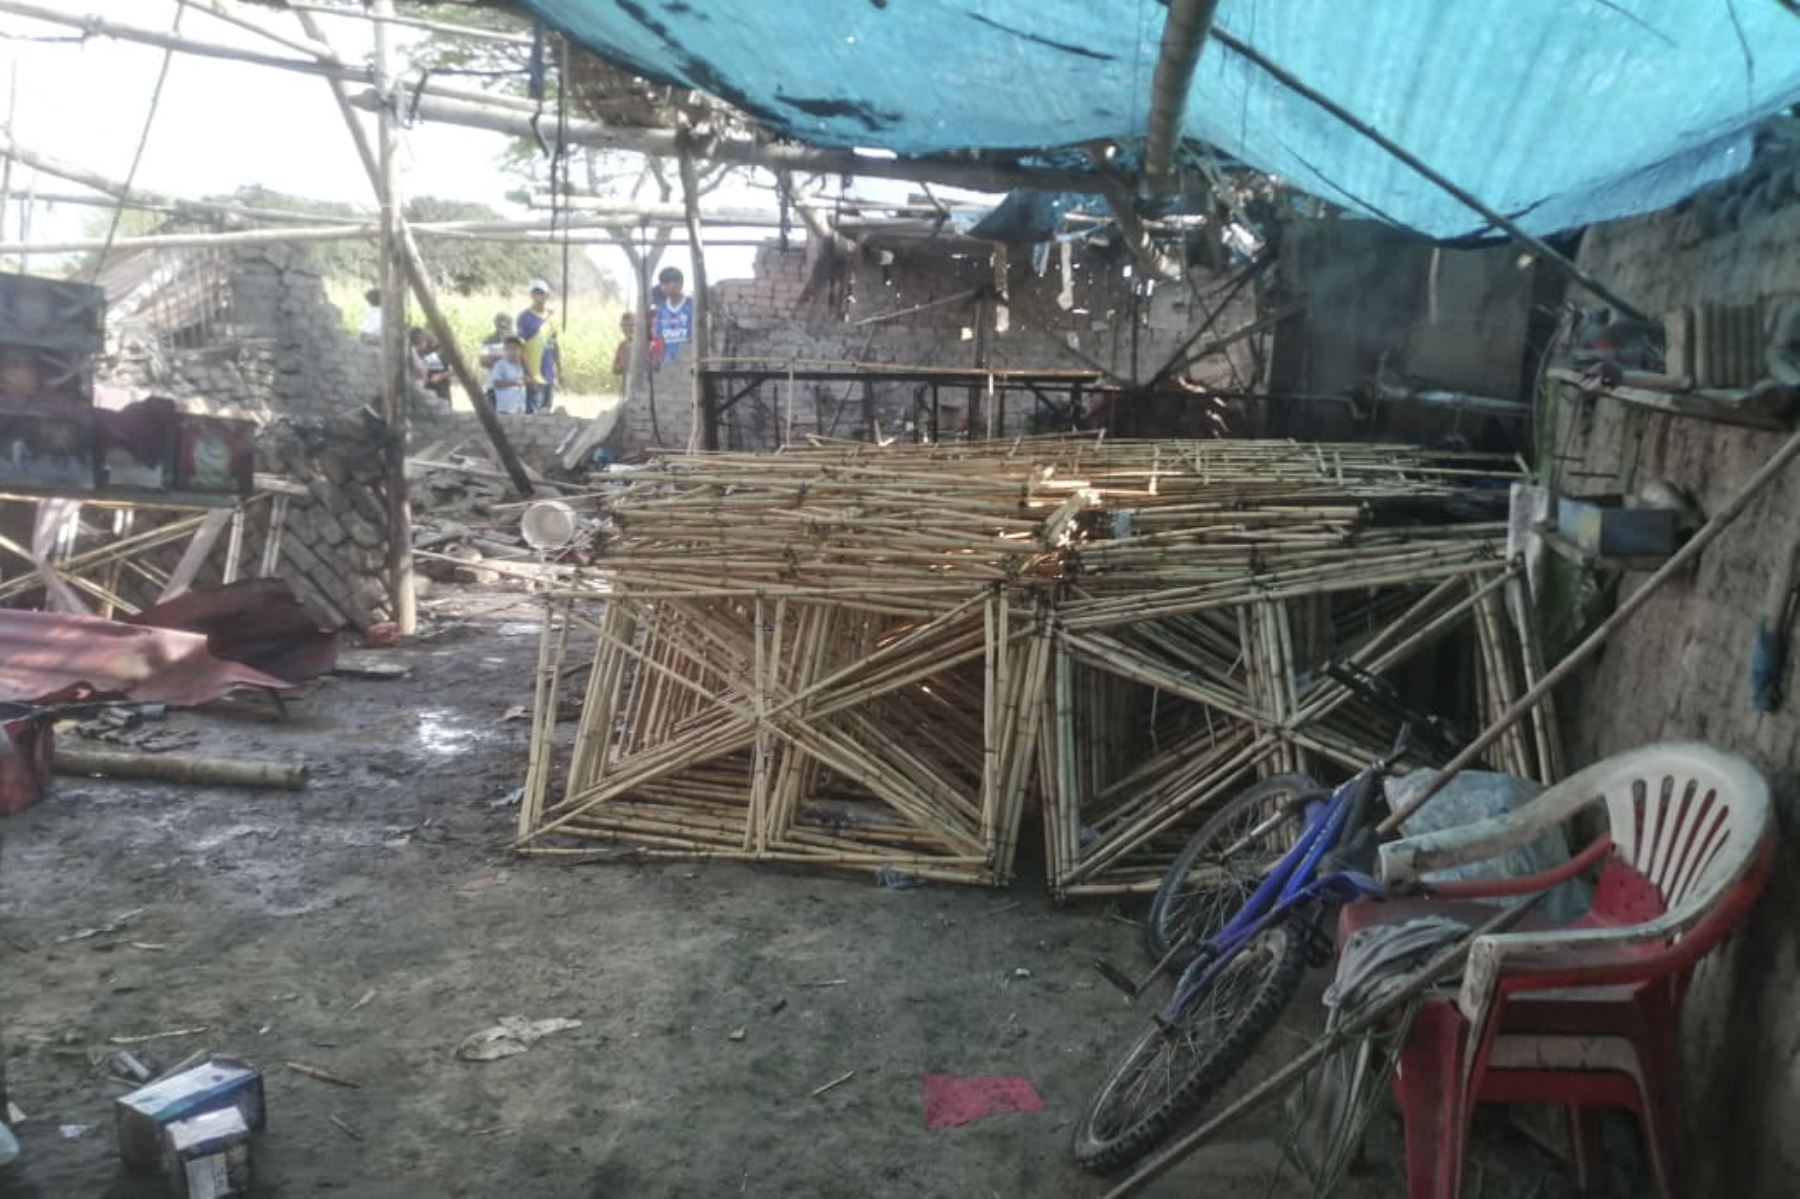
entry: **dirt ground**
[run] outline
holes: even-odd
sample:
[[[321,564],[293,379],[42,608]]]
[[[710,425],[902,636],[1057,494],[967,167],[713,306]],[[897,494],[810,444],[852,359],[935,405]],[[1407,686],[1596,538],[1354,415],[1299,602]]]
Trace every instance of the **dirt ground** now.
[[[114,1153],[110,1102],[127,1089],[106,1077],[112,1039],[194,1029],[134,1047],[161,1066],[201,1048],[243,1056],[265,1070],[269,1128],[256,1142],[257,1195],[544,1197],[726,1196],[1093,1197],[1106,1189],[1069,1162],[1069,1130],[1092,1089],[1151,1008],[1133,1007],[1091,967],[1097,955],[1139,970],[1144,964],[1132,907],[1055,907],[1030,865],[1006,893],[944,886],[885,890],[871,880],[718,864],[556,865],[510,856],[507,794],[521,782],[527,724],[500,718],[528,698],[538,612],[527,596],[468,588],[438,599],[425,639],[383,654],[413,669],[404,682],[327,678],[270,722],[260,704],[170,718],[201,736],[200,750],[307,760],[312,778],[304,792],[256,791],[61,779],[42,805],[0,823],[0,1037],[25,1157],[0,1177],[0,1197],[163,1195],[162,1185],[126,1176]],[[1265,1111],[1145,1192],[1154,1196],[1304,1194],[1291,1180],[1277,1180],[1279,1115]],[[933,1133],[922,1125],[921,1078],[929,1073],[1025,1075],[1041,1091],[1046,1108]],[[1548,1199],[1566,1193],[1565,1171],[1530,1140],[1500,1125],[1479,1130],[1483,1199]],[[482,1064],[455,1059],[458,1042],[508,1015],[581,1020],[521,1055]],[[1373,1125],[1368,1168],[1338,1192],[1359,1199],[1403,1194],[1395,1120],[1384,1111]],[[1316,1023],[1316,984],[1244,1077],[1256,1078],[1305,1046]],[[136,909],[144,909],[114,934],[58,940]],[[298,1061],[359,1083],[338,1087],[290,1067]]]

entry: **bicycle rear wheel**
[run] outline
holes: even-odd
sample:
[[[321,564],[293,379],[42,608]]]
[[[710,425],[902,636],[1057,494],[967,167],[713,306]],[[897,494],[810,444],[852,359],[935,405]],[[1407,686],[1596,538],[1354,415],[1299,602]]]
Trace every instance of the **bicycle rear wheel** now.
[[[1299,927],[1284,919],[1268,926],[1245,946],[1166,1024],[1154,1022],[1115,1065],[1074,1130],[1072,1150],[1079,1165],[1102,1173],[1132,1162],[1166,1137],[1180,1118],[1198,1108],[1243,1065],[1299,989],[1305,966],[1304,938]]]
[[[1319,784],[1304,773],[1280,774],[1246,788],[1219,807],[1196,832],[1171,865],[1151,905],[1146,920],[1146,945],[1153,959],[1161,962],[1185,936],[1189,947],[1173,964],[1179,970],[1242,908],[1264,876],[1296,842],[1306,822],[1302,808],[1290,804],[1286,817],[1261,831],[1228,857],[1226,851],[1273,819],[1296,796],[1323,790]]]

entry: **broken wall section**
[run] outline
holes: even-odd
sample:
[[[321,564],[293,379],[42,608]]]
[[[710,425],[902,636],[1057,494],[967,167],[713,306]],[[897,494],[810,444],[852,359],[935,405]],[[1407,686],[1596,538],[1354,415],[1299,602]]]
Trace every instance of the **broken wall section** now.
[[[1075,246],[1014,247],[1000,252],[1003,268],[997,273],[992,246],[950,239],[910,240],[817,261],[798,245],[785,251],[774,242],[758,250],[753,278],[722,281],[711,288],[712,358],[774,370],[849,363],[905,367],[1103,371],[1123,380],[1147,379],[1172,357],[1185,337],[1209,315],[1229,274],[1194,273],[1192,285],[1145,281],[1119,252]],[[910,440],[919,384],[884,381],[877,376],[868,381],[797,383],[793,390],[793,433],[871,439],[875,433]],[[641,386],[628,398],[613,439],[620,447],[685,446],[690,425],[692,376],[680,363],[654,373],[652,398]],[[722,430],[721,443],[731,448],[773,448],[788,420],[786,381],[772,381],[733,408],[737,444]],[[1189,376],[1217,388],[1252,390],[1260,369],[1252,342],[1201,363]],[[1245,287],[1216,319],[1215,332],[1226,333],[1255,319],[1255,288]],[[967,415],[968,389],[944,387],[940,396],[940,425],[946,432]],[[1039,405],[1029,396],[1008,399],[1005,433],[1026,432]]]

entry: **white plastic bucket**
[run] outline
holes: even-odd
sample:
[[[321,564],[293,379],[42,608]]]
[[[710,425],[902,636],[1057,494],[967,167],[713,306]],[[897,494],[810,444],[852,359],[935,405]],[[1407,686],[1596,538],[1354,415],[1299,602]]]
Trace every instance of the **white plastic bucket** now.
[[[526,509],[521,520],[521,534],[529,545],[538,550],[551,550],[563,548],[574,540],[578,531],[577,514],[570,506],[559,501],[549,500],[535,503]]]

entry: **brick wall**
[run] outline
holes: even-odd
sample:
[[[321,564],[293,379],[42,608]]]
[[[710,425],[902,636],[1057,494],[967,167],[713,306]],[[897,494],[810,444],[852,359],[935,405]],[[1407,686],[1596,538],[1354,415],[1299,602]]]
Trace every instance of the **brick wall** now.
[[[372,401],[379,393],[379,355],[377,347],[364,344],[344,331],[340,311],[327,301],[322,278],[306,245],[248,246],[225,258],[196,260],[193,270],[221,271],[224,276],[222,308],[199,334],[200,345],[175,345],[127,322],[113,330],[113,350],[100,375],[104,385],[169,396],[192,410],[265,421],[281,415],[315,417],[339,415]]]

